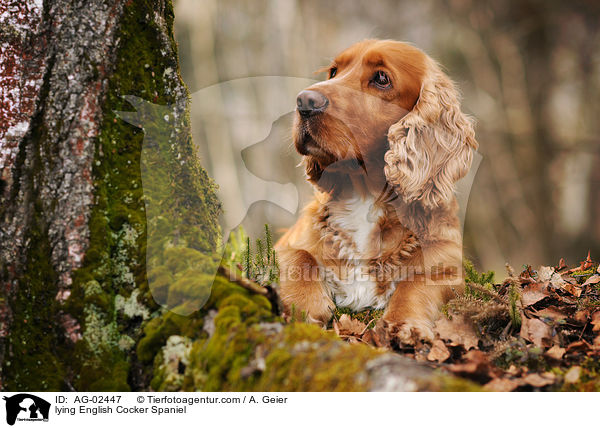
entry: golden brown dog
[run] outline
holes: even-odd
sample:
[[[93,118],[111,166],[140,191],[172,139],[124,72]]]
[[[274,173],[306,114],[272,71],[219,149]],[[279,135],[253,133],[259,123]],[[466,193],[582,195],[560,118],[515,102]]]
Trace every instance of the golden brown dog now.
[[[443,302],[463,288],[462,259],[462,241],[453,184],[466,174],[471,165],[472,150],[477,148],[472,122],[460,110],[459,97],[453,84],[434,61],[419,49],[405,43],[385,40],[365,40],[340,53],[328,68],[329,79],[309,87],[298,95],[293,137],[296,148],[303,156],[308,179],[316,186],[315,199],[305,209],[300,219],[277,243],[281,275],[281,296],[287,311],[302,314],[310,321],[325,324],[331,317],[335,304],[358,311],[369,307],[386,309],[378,328],[383,328],[397,340],[409,343],[417,336],[432,340],[432,325]]]

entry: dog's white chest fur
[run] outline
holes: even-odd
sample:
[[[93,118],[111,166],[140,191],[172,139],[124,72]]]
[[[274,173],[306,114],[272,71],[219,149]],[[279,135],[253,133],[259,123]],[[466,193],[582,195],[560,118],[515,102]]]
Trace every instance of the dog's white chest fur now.
[[[333,240],[338,239],[342,240],[339,251],[339,258],[343,261],[341,271],[328,272],[325,282],[336,304],[341,307],[347,307],[355,311],[360,311],[368,307],[379,309],[384,308],[395,287],[391,287],[383,294],[377,294],[377,282],[369,270],[368,262],[378,248],[381,238],[379,234],[379,219],[385,213],[375,205],[373,198],[357,198],[333,202],[328,205],[329,216],[328,223],[332,229],[344,232],[334,236]]]

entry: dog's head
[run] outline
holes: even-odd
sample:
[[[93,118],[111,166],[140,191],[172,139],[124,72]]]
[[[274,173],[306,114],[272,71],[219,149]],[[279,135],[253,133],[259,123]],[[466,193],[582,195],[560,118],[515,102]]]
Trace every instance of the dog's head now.
[[[363,174],[375,180],[382,178],[407,202],[418,201],[429,208],[448,202],[452,197],[454,182],[464,176],[470,167],[473,148],[477,147],[471,122],[460,110],[459,96],[453,84],[434,61],[419,49],[405,43],[383,40],[367,40],[356,44],[339,54],[326,70],[329,74],[329,78],[306,89],[298,94],[294,133],[294,143],[299,153],[303,155],[309,180],[325,191],[331,191],[339,183],[347,181],[349,174]]]

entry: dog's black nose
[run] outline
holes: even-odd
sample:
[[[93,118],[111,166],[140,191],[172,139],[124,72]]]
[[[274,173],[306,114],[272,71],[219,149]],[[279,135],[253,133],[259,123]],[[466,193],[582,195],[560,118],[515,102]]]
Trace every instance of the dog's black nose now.
[[[304,90],[299,93],[297,99],[297,107],[298,111],[303,117],[307,117],[322,112],[328,107],[329,101],[324,95],[318,92],[310,90]]]

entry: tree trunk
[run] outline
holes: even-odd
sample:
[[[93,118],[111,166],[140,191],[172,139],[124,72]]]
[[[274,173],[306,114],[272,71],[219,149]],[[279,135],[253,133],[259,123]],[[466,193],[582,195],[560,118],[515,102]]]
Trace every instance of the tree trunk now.
[[[170,0],[136,0],[54,1],[14,0],[0,4],[2,42],[0,157],[1,185],[0,236],[2,298],[1,305],[1,335],[2,385],[4,389],[44,390],[49,389],[127,389],[137,382],[131,375],[132,352],[142,320],[156,307],[146,282],[146,210],[161,209],[168,218],[168,212],[178,209],[177,223],[169,225],[166,235],[191,236],[186,245],[199,251],[212,251],[217,241],[218,202],[214,196],[211,182],[198,166],[191,144],[186,112],[188,94],[178,74],[177,51],[172,35],[173,12]],[[169,128],[155,154],[167,147],[159,158],[149,159],[159,183],[149,183],[144,200],[140,163],[144,133],[116,117],[117,110],[132,110],[122,96],[135,95],[157,104],[172,106],[174,125]],[[127,316],[123,301],[140,305],[137,315]],[[161,192],[160,199],[149,202],[147,198]]]

